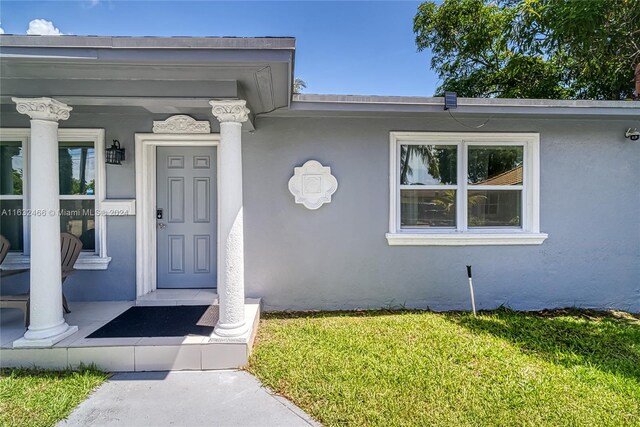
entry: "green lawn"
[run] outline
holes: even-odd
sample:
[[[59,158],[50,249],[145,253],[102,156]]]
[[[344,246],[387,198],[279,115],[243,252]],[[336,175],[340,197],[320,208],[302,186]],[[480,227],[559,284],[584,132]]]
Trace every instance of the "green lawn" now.
[[[261,324],[249,369],[266,385],[287,397],[327,426],[360,425],[394,426],[398,425],[441,426],[474,425],[640,426],[640,318],[623,313],[602,313],[570,310],[551,313],[525,314],[503,309],[474,317],[468,314],[402,311],[278,314],[266,315]]]
[[[12,370],[4,369],[0,371],[0,426],[52,426],[69,415],[74,408],[88,396],[90,392],[106,380],[109,375],[93,369],[84,369],[77,371],[49,371],[16,369]]]

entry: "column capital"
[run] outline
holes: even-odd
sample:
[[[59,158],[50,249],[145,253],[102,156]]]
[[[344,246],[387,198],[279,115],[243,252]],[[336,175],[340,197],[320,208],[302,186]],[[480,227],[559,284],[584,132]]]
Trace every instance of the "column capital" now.
[[[16,104],[16,108],[19,113],[28,115],[32,119],[51,121],[67,120],[69,118],[72,107],[65,104],[54,99],[45,97],[39,98],[20,98],[12,97],[12,101]]]
[[[246,106],[246,101],[241,99],[217,99],[209,101],[209,103],[212,107],[212,114],[220,123],[231,122],[236,122],[241,123],[247,121],[250,110]]]

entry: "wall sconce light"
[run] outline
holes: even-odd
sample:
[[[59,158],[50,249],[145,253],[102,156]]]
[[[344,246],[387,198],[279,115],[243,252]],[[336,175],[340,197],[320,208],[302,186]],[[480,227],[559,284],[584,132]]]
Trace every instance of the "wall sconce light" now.
[[[121,162],[125,160],[125,149],[120,147],[119,141],[114,139],[111,147],[105,149],[105,160],[106,164],[121,165]]]

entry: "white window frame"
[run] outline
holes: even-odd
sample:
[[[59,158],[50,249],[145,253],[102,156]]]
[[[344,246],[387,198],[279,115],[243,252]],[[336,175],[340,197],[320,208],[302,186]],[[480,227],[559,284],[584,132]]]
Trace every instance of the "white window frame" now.
[[[540,232],[540,193],[539,189],[540,173],[539,133],[490,133],[468,132],[395,132],[390,132],[390,188],[389,231],[386,235],[388,245],[428,245],[451,246],[486,245],[540,245],[548,238],[548,234]],[[409,229],[400,227],[400,191],[399,174],[400,146],[405,144],[426,145],[457,145],[457,184],[449,186],[436,186],[440,189],[456,188],[456,228],[419,228]],[[469,186],[467,182],[468,154],[467,147],[476,145],[523,145],[523,186]],[[467,224],[467,190],[471,187],[475,190],[498,189],[522,189],[522,227],[514,228],[469,228]]]
[[[58,129],[58,140],[66,142],[93,142],[95,153],[95,210],[96,214],[95,221],[95,252],[81,252],[81,253],[74,267],[79,270],[105,270],[112,259],[107,255],[106,234],[106,216],[97,214],[103,211],[101,204],[105,199],[106,191],[105,140],[105,130],[97,128],[69,129]],[[0,140],[13,141],[21,141],[22,145],[23,165],[23,209],[29,209],[29,194],[30,184],[38,179],[29,169],[29,156],[31,128],[0,128]],[[31,239],[29,218],[24,216],[23,238],[24,244],[23,253],[10,252],[1,266],[5,269],[17,269],[29,267],[30,263],[30,243]],[[62,195],[59,199],[83,198],[79,196],[69,196]]]

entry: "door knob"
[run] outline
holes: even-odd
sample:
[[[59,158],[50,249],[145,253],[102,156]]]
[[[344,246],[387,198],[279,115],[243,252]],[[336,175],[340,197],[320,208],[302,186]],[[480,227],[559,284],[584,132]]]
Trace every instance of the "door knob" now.
[[[157,222],[157,227],[162,230],[162,229],[166,228],[166,224],[164,223],[159,222],[158,224]]]

